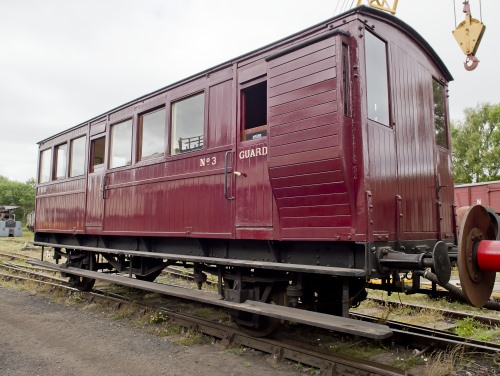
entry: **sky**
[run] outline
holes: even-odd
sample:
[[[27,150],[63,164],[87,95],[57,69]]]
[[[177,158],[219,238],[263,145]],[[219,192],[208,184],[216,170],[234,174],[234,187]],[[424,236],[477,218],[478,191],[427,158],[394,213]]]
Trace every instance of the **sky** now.
[[[0,0],[0,151],[0,175],[16,181],[25,181],[36,176],[38,148],[37,142],[92,118],[131,100],[319,23],[351,7],[358,0],[255,0],[251,1],[225,0],[14,0]],[[407,23],[423,36],[440,56],[455,79],[450,85],[450,111],[453,122],[463,119],[463,110],[485,102],[500,103],[500,21],[500,0],[481,0],[482,19],[487,29],[477,53],[480,63],[476,70],[468,73],[463,67],[464,55],[450,32],[464,19],[461,0],[400,0],[396,16]],[[472,17],[480,19],[479,0],[470,0]],[[455,24],[454,3],[457,10]]]

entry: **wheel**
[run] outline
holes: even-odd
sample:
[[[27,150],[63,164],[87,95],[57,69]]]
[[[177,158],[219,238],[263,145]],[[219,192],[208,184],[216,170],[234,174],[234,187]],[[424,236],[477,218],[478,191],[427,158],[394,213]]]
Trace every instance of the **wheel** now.
[[[286,291],[286,286],[281,283],[274,282],[243,282],[242,285],[231,279],[224,279],[224,294],[226,299],[237,302],[243,302],[247,300],[253,300],[272,304],[285,305]],[[279,319],[273,318],[263,315],[254,314],[236,310],[231,312],[232,317],[242,332],[254,337],[270,337],[280,331],[284,325],[284,321]]]
[[[97,270],[96,265],[96,255],[86,252],[81,252],[75,253],[75,251],[71,253],[70,258],[67,262],[68,266],[80,269],[93,271]],[[69,275],[69,281],[71,285],[81,291],[91,291],[95,283],[95,279],[74,275]]]
[[[284,326],[284,320],[274,318],[262,315],[259,315],[241,311],[233,312],[233,318],[241,331],[251,336],[260,338],[265,337],[271,337],[279,332]],[[271,297],[265,302],[270,304],[284,305],[285,303],[286,290],[277,290],[271,294]]]

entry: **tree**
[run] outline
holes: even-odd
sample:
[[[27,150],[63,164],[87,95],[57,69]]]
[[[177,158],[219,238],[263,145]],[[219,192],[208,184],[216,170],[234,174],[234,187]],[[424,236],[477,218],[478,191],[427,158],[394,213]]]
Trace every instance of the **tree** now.
[[[487,103],[478,105],[474,108],[467,108],[464,110],[465,120],[451,125],[452,149],[452,159],[455,183],[468,183],[490,181],[500,179],[500,103],[495,105]]]
[[[6,177],[0,176],[0,205],[19,206],[16,210],[16,218],[21,219],[25,222],[27,214],[34,210],[35,202],[35,179],[30,179],[24,183],[10,180]]]

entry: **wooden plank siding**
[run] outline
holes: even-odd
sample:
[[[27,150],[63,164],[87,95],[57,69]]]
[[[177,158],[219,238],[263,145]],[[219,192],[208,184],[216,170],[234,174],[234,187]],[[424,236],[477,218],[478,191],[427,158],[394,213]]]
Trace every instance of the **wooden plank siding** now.
[[[269,165],[271,183],[277,206],[283,239],[292,238],[333,238],[335,231],[345,232],[352,226],[351,209],[347,202],[347,192],[340,154],[340,130],[337,109],[337,76],[335,39],[333,37],[307,46],[271,60],[268,67]]]
[[[393,77],[396,81],[392,89],[395,118],[396,144],[405,146],[398,148],[397,162],[398,166],[398,191],[402,198],[402,206],[401,237],[406,238],[411,237],[410,233],[415,232],[426,233],[435,236],[436,230],[436,201],[428,198],[436,197],[434,138],[433,132],[432,87],[432,77],[428,70],[399,47],[391,45],[391,57],[394,62],[391,67]]]

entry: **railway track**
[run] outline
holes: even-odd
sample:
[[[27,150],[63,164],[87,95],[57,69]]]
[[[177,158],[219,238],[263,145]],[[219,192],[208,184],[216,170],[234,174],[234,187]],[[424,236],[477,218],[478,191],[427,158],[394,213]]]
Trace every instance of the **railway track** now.
[[[43,268],[18,264],[8,261],[0,265],[7,273],[0,273],[0,278],[14,278],[25,281],[32,281],[77,292],[90,301],[98,300],[106,304],[133,304],[146,307],[164,314],[171,323],[218,338],[223,346],[239,345],[249,347],[270,354],[273,360],[287,359],[321,369],[322,374],[333,374],[340,372],[349,372],[361,375],[399,375],[404,373],[396,368],[385,366],[372,362],[344,356],[334,355],[312,345],[305,346],[303,340],[299,343],[293,340],[293,334],[277,340],[255,338],[247,335],[233,327],[172,310],[167,307],[171,304],[156,296],[155,301],[148,301],[139,291],[136,297],[131,296],[129,288],[120,289],[105,287],[96,289],[89,293],[83,293],[73,288],[64,280],[55,276]],[[434,349],[458,346],[474,351],[481,351],[496,354],[500,354],[500,344],[469,340],[449,333],[391,321],[387,323],[396,335],[390,340],[413,345],[421,349],[420,353]],[[378,318],[353,313],[353,318],[374,321]],[[177,277],[189,278],[184,272]],[[488,324],[497,326],[498,322],[494,321]]]

